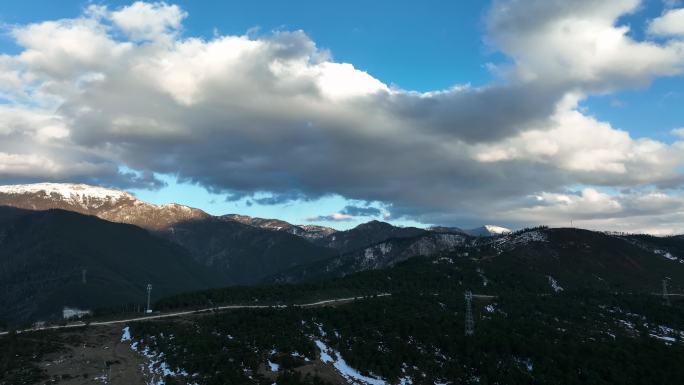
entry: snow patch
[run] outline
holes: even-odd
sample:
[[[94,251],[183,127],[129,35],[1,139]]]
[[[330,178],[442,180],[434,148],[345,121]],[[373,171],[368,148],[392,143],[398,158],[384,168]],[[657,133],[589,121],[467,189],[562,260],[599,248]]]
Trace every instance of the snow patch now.
[[[549,275],[547,276],[549,283],[554,291],[555,292],[557,293],[564,290],[565,289],[558,284],[558,282],[551,276]]]
[[[352,384],[361,385],[387,385],[386,381],[382,379],[373,377],[365,376],[353,368],[349,366],[339,353],[328,347],[325,343],[320,340],[314,340],[315,344],[319,348],[321,360],[325,363],[331,363],[344,378]],[[412,384],[408,382],[404,384]]]
[[[181,368],[172,369],[164,360],[164,353],[152,351],[147,345],[141,351],[140,344],[144,341],[134,341],[131,336],[129,327],[128,326],[123,329],[122,342],[127,341],[131,341],[131,349],[136,352],[146,357],[147,365],[142,365],[143,371],[150,380],[146,381],[147,385],[166,385],[165,378],[168,377],[189,377],[188,372]],[[171,340],[174,336],[170,336]]]
[[[269,367],[272,373],[273,372],[278,372],[280,367],[277,363],[274,363],[269,360],[268,363]]]
[[[121,338],[121,342],[130,341],[131,341],[130,329],[127,325],[124,329],[123,327],[123,333]]]
[[[512,230],[504,227],[493,225],[484,225],[483,227],[491,234],[501,235],[502,234],[508,234],[512,232]]]

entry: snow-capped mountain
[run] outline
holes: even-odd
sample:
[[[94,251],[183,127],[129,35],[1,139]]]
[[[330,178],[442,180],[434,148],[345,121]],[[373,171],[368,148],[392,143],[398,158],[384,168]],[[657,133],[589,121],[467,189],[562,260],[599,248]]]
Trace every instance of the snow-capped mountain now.
[[[223,279],[224,284],[253,284],[265,277],[287,268],[333,256],[333,251],[316,245],[305,238],[285,231],[275,231],[242,223],[247,219],[235,220],[213,216],[201,210],[177,204],[156,205],[144,202],[126,192],[87,185],[43,183],[30,185],[0,186],[0,208],[6,209],[4,214],[0,213],[0,225],[4,222],[10,226],[22,217],[28,221],[41,217],[30,214],[53,214],[59,216],[61,212],[49,213],[45,210],[59,209],[73,213],[91,216],[111,222],[130,224],[146,229],[184,249],[196,263],[210,268]],[[108,252],[95,246],[91,249],[96,256]],[[79,241],[88,237],[79,230]],[[0,243],[4,232],[0,226]]]
[[[201,210],[177,204],[156,205],[144,202],[136,198],[127,192],[82,184],[43,183],[33,184],[0,186],[0,205],[23,209],[36,210],[61,209],[94,216],[113,222],[132,224],[151,230],[161,230],[166,229],[180,222],[208,218],[210,215]]]
[[[493,236],[509,234],[513,231],[504,227],[493,225],[485,225],[474,229],[466,230],[468,234],[476,236]]]
[[[277,231],[282,231],[308,239],[317,239],[322,238],[337,232],[337,230],[328,227],[312,225],[294,225],[288,222],[277,219],[267,219],[236,214],[228,214],[221,216],[221,219],[233,221],[252,226],[268,230]]]

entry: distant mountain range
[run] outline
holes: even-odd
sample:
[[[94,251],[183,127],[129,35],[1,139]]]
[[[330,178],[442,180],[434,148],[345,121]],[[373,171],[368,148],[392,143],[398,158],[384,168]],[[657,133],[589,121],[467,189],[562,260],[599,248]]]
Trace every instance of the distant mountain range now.
[[[224,284],[242,283],[247,284],[256,283],[263,277],[285,268],[331,256],[331,251],[308,242],[304,238],[315,238],[321,234],[328,233],[335,230],[322,228],[306,228],[285,224],[280,232],[274,224],[277,220],[266,220],[230,215],[219,217],[213,216],[201,210],[177,204],[157,205],[146,203],[125,192],[80,184],[42,183],[26,185],[0,186],[0,206],[32,210],[60,209],[82,214],[95,216],[106,221],[135,225],[178,244],[188,251],[195,260],[224,274]]]
[[[499,226],[489,225],[469,230],[446,227],[421,228],[396,226],[378,221],[371,221],[345,231],[319,226],[294,225],[284,221],[236,215],[213,216],[201,210],[176,204],[156,205],[143,202],[125,192],[84,185],[64,184],[36,184],[30,185],[0,186],[0,306],[0,317],[13,322],[22,322],[43,317],[55,317],[61,305],[91,308],[99,306],[119,306],[129,302],[142,302],[145,284],[153,283],[153,297],[203,288],[236,285],[253,285],[268,282],[297,282],[339,277],[366,270],[384,269],[413,257],[452,258],[493,261],[510,269],[510,274],[522,274],[523,269],[531,269],[565,282],[583,282],[587,285],[602,285],[604,280],[632,288],[652,287],[653,281],[664,275],[679,275],[684,267],[684,238],[609,234],[575,229],[533,229],[514,232]],[[82,269],[87,269],[87,283],[81,287]]]

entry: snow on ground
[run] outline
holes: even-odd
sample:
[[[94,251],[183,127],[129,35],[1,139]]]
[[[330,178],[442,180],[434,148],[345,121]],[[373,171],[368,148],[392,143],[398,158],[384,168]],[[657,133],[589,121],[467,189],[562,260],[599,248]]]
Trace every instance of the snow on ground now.
[[[131,341],[130,329],[127,325],[123,330],[123,333],[121,338],[121,342],[130,341]]]
[[[172,369],[164,360],[164,353],[158,353],[151,350],[146,345],[141,351],[140,345],[143,341],[135,341],[131,338],[129,326],[126,326],[122,331],[121,342],[131,341],[131,349],[144,356],[147,361],[147,365],[142,365],[143,372],[149,379],[147,385],[166,385],[165,378],[168,377],[191,377],[185,370],[180,368]],[[190,385],[197,385],[193,383],[187,383]]]
[[[649,333],[649,336],[665,341],[666,344],[669,345],[675,342],[675,338],[673,337],[656,335],[656,334]]]
[[[277,363],[274,363],[269,360],[268,363],[269,367],[272,373],[273,372],[278,372],[280,367]]]
[[[508,234],[512,232],[510,229],[504,227],[493,225],[484,225],[484,228],[491,234],[501,235],[502,234]]]
[[[534,242],[547,242],[548,240],[547,234],[541,230],[531,230],[520,233],[512,233],[496,237],[489,244],[500,253],[518,246],[526,245],[526,244]]]
[[[680,263],[684,263],[684,259],[681,259],[675,256],[666,250],[656,249],[652,251],[658,255],[662,256],[668,260],[677,261]]]
[[[564,290],[565,289],[558,284],[558,283],[552,276],[548,275],[548,279],[549,283],[554,291],[555,292],[557,293]]]
[[[364,385],[387,385],[386,381],[382,379],[366,376],[365,376],[353,368],[349,366],[339,353],[333,350],[320,340],[316,340],[314,341],[320,352],[320,359],[325,363],[331,363],[344,378],[353,384]]]
[[[96,199],[104,201],[116,201],[123,198],[134,199],[131,195],[126,192],[81,184],[43,183],[35,183],[37,184],[15,185],[10,185],[0,186],[0,193],[16,195],[33,194],[43,192],[48,196],[58,196],[62,200],[69,202],[78,204],[90,199]]]

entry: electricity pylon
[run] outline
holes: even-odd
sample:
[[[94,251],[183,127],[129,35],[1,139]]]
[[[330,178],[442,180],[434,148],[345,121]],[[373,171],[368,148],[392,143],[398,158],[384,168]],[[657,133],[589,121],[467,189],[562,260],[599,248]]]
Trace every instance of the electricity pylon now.
[[[668,290],[668,283],[670,279],[671,278],[667,277],[662,280],[663,301],[666,306],[671,306],[670,302]]]
[[[150,313],[152,312],[150,302],[152,288],[152,284],[147,284],[147,302],[146,313]]]
[[[474,333],[474,323],[472,311],[472,300],[473,296],[471,291],[466,291],[465,294],[466,309],[465,316],[465,336],[472,336]]]

